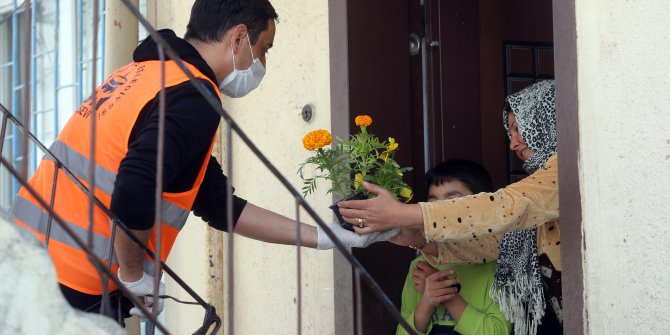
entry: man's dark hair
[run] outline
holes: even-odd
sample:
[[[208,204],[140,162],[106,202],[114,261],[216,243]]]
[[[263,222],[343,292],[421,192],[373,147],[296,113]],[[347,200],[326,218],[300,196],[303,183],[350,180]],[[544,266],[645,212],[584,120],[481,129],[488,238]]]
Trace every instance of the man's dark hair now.
[[[474,194],[482,192],[492,192],[493,188],[491,179],[486,169],[481,165],[475,162],[468,160],[455,159],[444,161],[426,172],[425,179],[426,184],[429,188],[431,185],[438,186],[445,182],[460,181]]]
[[[196,0],[192,8],[190,18],[184,39],[197,39],[206,42],[220,42],[226,32],[232,28],[239,24],[245,24],[247,28],[251,45],[255,44],[260,33],[268,28],[268,20],[272,19],[277,20],[278,16],[275,10],[268,0]]]

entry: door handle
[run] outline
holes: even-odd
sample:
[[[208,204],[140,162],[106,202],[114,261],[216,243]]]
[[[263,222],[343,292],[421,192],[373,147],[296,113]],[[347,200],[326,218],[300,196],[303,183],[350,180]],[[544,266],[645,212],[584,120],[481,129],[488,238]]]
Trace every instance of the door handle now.
[[[410,55],[415,56],[419,54],[421,49],[421,40],[419,36],[414,33],[411,33],[409,37],[409,51]]]

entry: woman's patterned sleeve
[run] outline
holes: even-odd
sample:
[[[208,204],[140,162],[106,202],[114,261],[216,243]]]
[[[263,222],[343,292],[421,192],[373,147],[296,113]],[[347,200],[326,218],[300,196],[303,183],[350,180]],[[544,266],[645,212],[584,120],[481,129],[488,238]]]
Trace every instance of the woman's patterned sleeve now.
[[[545,166],[523,180],[508,186],[493,193],[481,193],[456,199],[424,203],[420,203],[424,220],[424,232],[427,242],[447,242],[460,240],[481,239],[487,236],[498,235],[511,231],[528,229],[558,219],[558,162],[557,155],[553,155],[548,161]]]

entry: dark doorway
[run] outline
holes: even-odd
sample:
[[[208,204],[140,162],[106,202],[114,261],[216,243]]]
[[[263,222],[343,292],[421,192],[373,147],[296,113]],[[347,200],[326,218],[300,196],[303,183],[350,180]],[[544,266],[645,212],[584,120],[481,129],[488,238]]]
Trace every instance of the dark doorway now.
[[[507,155],[506,137],[502,125],[502,110],[505,93],[505,43],[514,42],[545,45],[552,45],[552,0],[346,0],[346,30],[348,103],[343,109],[348,115],[335,116],[348,118],[353,133],[353,118],[360,114],[372,115],[373,123],[369,131],[381,137],[394,137],[400,145],[397,158],[401,165],[415,167],[406,180],[415,190],[415,201],[425,201],[424,171],[429,167],[446,159],[465,158],[481,162],[489,171],[496,187],[507,185],[511,169]],[[384,243],[380,243],[369,248],[354,250],[354,254],[368,270],[399,308],[402,287],[411,261],[415,256],[413,250]],[[364,334],[393,334],[397,324],[363,286],[362,322]],[[418,53],[410,48],[411,35],[422,42]],[[333,110],[334,114],[343,110]]]

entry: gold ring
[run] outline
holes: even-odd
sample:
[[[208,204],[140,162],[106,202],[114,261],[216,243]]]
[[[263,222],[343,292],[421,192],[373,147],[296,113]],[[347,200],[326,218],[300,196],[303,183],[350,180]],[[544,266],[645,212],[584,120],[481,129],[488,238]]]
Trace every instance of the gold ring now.
[[[359,218],[357,219],[358,225],[359,228],[364,228],[363,219]]]

